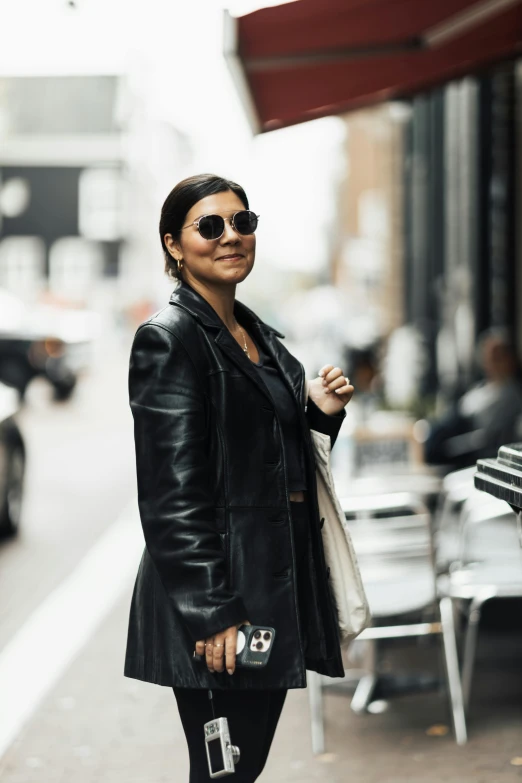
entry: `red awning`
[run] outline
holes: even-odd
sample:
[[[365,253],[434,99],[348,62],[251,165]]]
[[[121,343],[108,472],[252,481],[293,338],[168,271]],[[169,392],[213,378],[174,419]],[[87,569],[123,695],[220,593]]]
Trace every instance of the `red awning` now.
[[[478,71],[486,65],[519,56],[522,49],[522,0],[295,0],[286,4],[262,9],[236,19],[228,16],[226,20],[226,55],[255,131],[262,132],[412,94],[461,76]]]

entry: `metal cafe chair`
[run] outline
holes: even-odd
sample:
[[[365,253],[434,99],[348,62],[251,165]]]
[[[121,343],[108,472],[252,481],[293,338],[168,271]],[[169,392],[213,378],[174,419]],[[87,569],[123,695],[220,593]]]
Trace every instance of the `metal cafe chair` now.
[[[506,503],[480,492],[484,501],[482,505],[468,504],[463,507],[461,523],[459,554],[458,561],[453,563],[446,574],[439,576],[438,583],[439,594],[452,602],[453,606],[464,612],[467,621],[464,636],[462,663],[462,686],[465,710],[469,709],[470,698],[481,616],[484,605],[493,598],[522,598],[522,553],[518,544],[518,534],[515,514]]]
[[[457,530],[462,505],[475,490],[473,477],[476,468],[472,467],[450,472],[442,480],[435,514],[434,525],[437,554],[437,561],[439,556],[439,536],[444,537],[447,532]]]
[[[505,502],[477,490],[463,505],[459,527],[459,542],[457,555],[449,570],[454,571],[460,566],[484,562],[492,562],[501,559],[505,562],[514,558],[518,565],[521,561],[520,549],[512,548],[513,540],[513,525],[515,521],[515,514]]]
[[[438,574],[446,574],[452,564],[459,560],[459,554],[461,546],[461,537],[464,521],[473,508],[481,508],[483,513],[494,516],[499,508],[503,512],[506,507],[497,499],[480,491],[475,488],[473,479],[475,467],[452,472],[444,478],[441,495],[434,521],[434,540],[436,568]]]
[[[399,492],[406,492],[419,497],[427,502],[434,497],[439,498],[444,479],[432,472],[413,470],[390,471],[369,475],[358,475],[350,479],[349,490],[349,497],[362,496],[371,496],[377,494],[393,494]]]
[[[370,642],[370,671],[355,672],[358,682],[351,703],[352,709],[358,713],[365,711],[371,700],[377,681],[375,646],[380,640],[438,635],[442,641],[447,681],[456,740],[458,744],[464,744],[467,739],[453,618],[452,604],[449,598],[437,604],[436,583],[429,512],[422,499],[412,493],[389,493],[391,494],[341,498],[347,529],[351,536],[375,625],[362,632],[353,644],[363,641]],[[324,752],[324,735],[322,693],[323,687],[342,688],[343,680],[328,680],[309,672],[309,691],[312,731],[312,745],[314,753]],[[423,621],[427,613],[435,615],[436,620]]]

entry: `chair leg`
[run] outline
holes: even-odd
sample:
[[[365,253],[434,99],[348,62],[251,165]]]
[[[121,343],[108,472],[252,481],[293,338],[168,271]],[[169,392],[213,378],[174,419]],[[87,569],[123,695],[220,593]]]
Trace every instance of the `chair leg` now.
[[[309,701],[311,721],[311,728],[312,750],[314,754],[322,754],[325,750],[324,721],[323,709],[322,686],[321,676],[315,672],[308,671],[307,676]]]
[[[457,744],[462,745],[467,742],[467,734],[462,690],[459,670],[452,601],[450,597],[445,597],[440,600],[440,612],[447,679],[454,727],[455,737]]]
[[[377,645],[375,640],[368,640],[365,658],[365,668],[369,673],[361,678],[352,697],[351,706],[352,711],[358,714],[365,713],[367,709],[378,681],[377,670]]]
[[[377,677],[373,674],[368,674],[361,678],[353,695],[351,703],[351,708],[355,713],[360,714],[365,713],[371,700],[377,682]]]
[[[468,617],[468,622],[465,637],[462,668],[462,683],[465,709],[468,710],[470,697],[475,657],[482,606],[485,598],[479,597],[472,600],[469,608]]]

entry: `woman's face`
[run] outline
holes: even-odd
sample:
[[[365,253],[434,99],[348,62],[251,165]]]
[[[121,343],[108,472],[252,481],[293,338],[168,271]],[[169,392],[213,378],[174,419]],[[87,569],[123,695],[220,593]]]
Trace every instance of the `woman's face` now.
[[[254,265],[256,241],[255,235],[242,235],[237,233],[226,218],[230,218],[235,212],[246,209],[244,204],[234,192],[226,191],[203,198],[192,207],[186,217],[183,225],[189,227],[182,229],[179,241],[174,240],[170,234],[165,235],[164,242],[174,259],[183,259],[182,275],[189,283],[193,280],[208,284],[237,284],[246,278]],[[226,219],[224,234],[217,240],[206,240],[200,235],[197,227],[191,224],[200,217],[216,213]]]

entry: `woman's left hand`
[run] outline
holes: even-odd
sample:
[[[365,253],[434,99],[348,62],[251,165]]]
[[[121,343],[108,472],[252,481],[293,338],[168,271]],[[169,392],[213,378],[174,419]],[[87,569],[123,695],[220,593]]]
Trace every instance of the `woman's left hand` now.
[[[330,415],[334,415],[340,412],[347,404],[350,400],[354,392],[354,387],[350,384],[349,379],[344,376],[341,369],[330,364],[322,367],[319,373],[319,377],[310,381],[309,388],[309,396],[316,405],[325,413]]]

